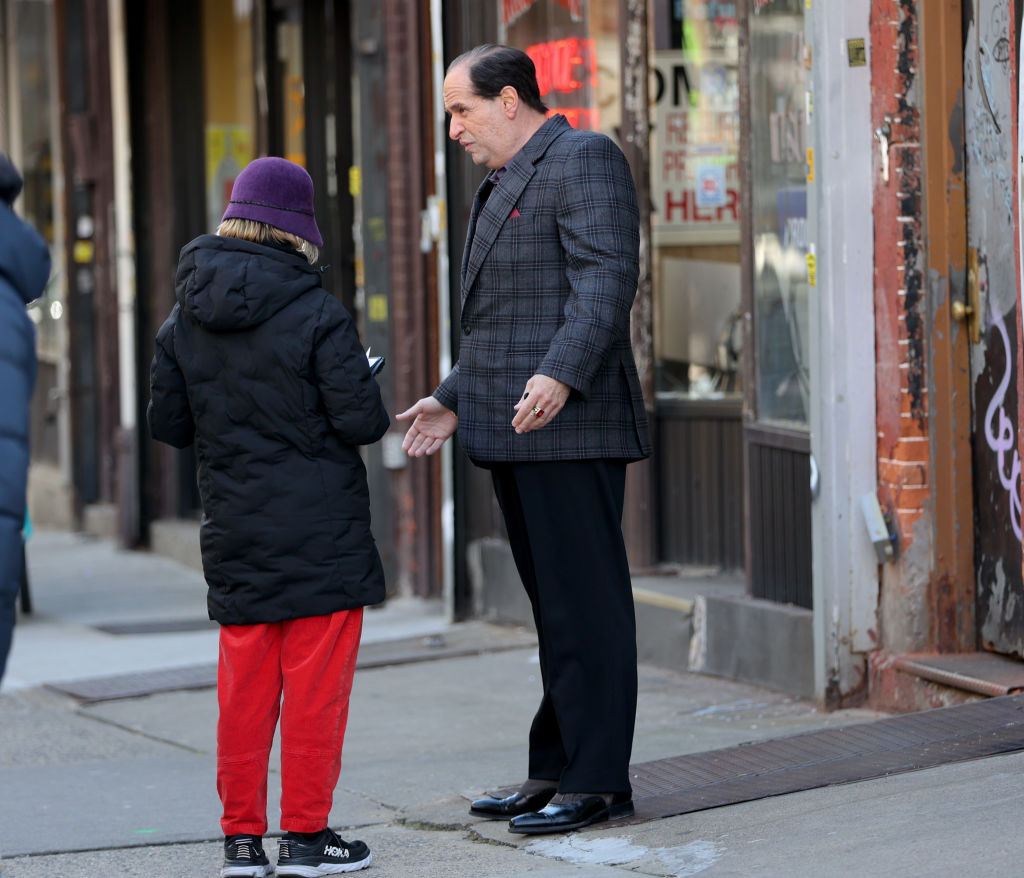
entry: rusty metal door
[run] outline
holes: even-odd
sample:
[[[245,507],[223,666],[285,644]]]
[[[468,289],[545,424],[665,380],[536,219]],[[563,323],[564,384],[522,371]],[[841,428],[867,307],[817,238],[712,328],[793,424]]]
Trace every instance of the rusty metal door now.
[[[1017,52],[1021,0],[964,0],[964,119],[968,228],[967,281],[964,301],[953,301],[953,313],[969,332],[975,537],[976,615],[980,645],[996,652],[1024,657],[1024,582],[1022,578],[1021,518],[1021,466],[1018,451],[1019,424],[1017,379],[1018,335],[1016,168]]]

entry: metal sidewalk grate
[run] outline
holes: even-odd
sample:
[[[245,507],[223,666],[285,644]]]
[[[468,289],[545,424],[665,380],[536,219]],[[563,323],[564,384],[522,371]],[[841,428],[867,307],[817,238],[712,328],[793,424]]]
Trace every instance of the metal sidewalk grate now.
[[[981,757],[1024,750],[1024,695],[1010,695],[971,703],[701,753],[632,765],[631,772],[636,815],[615,825],[640,822],[832,785],[866,780]]]

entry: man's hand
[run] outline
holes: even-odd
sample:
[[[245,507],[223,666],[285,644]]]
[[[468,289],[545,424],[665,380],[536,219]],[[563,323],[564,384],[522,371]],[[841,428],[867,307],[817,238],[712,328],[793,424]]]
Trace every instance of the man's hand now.
[[[545,375],[535,374],[527,383],[521,398],[514,408],[517,412],[511,424],[518,435],[546,426],[562,410],[570,392],[570,388],[567,384]]]
[[[433,454],[443,445],[444,441],[455,433],[458,422],[457,416],[434,397],[429,396],[420,400],[407,410],[395,416],[398,421],[414,419],[405,436],[402,446],[409,456],[416,457]]]

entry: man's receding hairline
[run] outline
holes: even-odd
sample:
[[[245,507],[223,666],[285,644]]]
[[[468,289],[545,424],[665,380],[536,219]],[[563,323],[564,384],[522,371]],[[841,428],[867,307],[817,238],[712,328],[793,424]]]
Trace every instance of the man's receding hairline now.
[[[457,71],[464,71],[470,92],[473,96],[482,98],[483,96],[473,75],[474,62],[479,60],[484,56],[480,55],[473,59],[464,59],[448,69],[449,75]]]
[[[470,69],[477,63],[493,54],[496,54],[511,47],[494,44],[487,44],[469,50],[456,57],[449,66],[447,72],[451,72],[460,67],[466,67]]]
[[[473,73],[475,67],[490,56],[501,53],[511,47],[498,44],[487,44],[470,50],[455,59],[448,68],[447,73],[450,74],[459,69],[464,69],[473,94],[479,97],[483,97]]]

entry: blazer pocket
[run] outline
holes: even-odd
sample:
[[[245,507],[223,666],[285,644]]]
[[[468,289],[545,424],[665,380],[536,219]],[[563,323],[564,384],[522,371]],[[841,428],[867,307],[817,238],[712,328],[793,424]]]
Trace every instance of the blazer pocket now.
[[[548,238],[542,222],[538,222],[538,218],[534,215],[520,213],[518,217],[509,216],[503,225],[496,243],[500,246],[506,246],[519,260],[526,258],[532,262],[536,262],[541,251]]]

